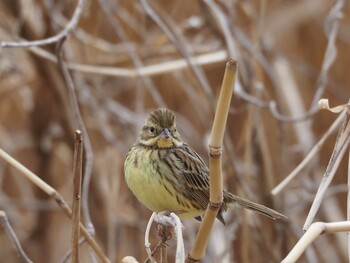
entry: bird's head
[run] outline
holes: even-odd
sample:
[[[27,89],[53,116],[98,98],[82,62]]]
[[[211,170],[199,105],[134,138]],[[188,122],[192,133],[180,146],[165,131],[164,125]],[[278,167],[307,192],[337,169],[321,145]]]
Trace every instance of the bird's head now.
[[[183,143],[179,134],[176,128],[175,115],[170,110],[163,108],[159,108],[148,115],[145,125],[142,128],[139,137],[139,142],[144,145],[149,147],[166,148],[180,147]]]

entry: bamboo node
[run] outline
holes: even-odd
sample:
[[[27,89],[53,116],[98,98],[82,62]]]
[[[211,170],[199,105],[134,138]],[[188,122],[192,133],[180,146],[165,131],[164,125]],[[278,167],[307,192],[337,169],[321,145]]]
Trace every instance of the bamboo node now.
[[[221,157],[222,153],[222,147],[209,146],[209,156],[212,158],[216,159]]]
[[[186,259],[186,263],[196,263],[201,261],[193,258],[192,257],[190,254],[188,254]]]
[[[210,202],[209,203],[209,209],[213,210],[217,210],[220,209],[223,203],[223,202],[218,203]]]

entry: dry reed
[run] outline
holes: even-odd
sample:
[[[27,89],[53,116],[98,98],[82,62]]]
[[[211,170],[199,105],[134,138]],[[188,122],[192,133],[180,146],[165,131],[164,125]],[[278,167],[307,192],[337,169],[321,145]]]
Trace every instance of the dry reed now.
[[[179,131],[184,139],[207,161],[208,139],[226,61],[230,56],[239,62],[240,68],[235,85],[223,143],[223,187],[237,194],[279,210],[290,217],[290,225],[277,224],[247,211],[228,212],[225,216],[227,226],[214,225],[203,262],[277,262],[285,258],[303,234],[302,229],[334,147],[337,116],[317,109],[317,101],[322,97],[329,98],[334,105],[347,103],[350,95],[347,67],[349,52],[349,9],[342,0],[263,1],[116,1],[110,0],[88,1],[0,1],[0,147],[33,172],[67,201],[66,214],[72,203],[72,174],[74,130],[81,129],[84,140],[82,203],[82,220],[89,230],[81,233],[95,240],[108,261],[119,262],[129,254],[141,262],[146,257],[143,236],[150,213],[133,198],[123,179],[123,163],[126,152],[134,141],[148,111],[159,106],[166,106],[176,112]],[[19,246],[33,262],[58,262],[66,260],[70,252],[71,223],[52,200],[6,162],[0,161],[0,210],[5,212],[19,243],[14,247],[13,238],[4,227],[0,232],[0,262],[18,262]],[[346,208],[348,188],[346,175],[349,164],[342,160],[325,194],[313,221],[336,223],[346,220]],[[348,246],[345,233],[320,236],[299,259],[303,262],[345,262],[348,258]],[[190,220],[183,220],[185,251],[189,252],[198,230],[198,224]],[[79,261],[94,262],[87,244],[80,239]],[[9,48],[6,42],[24,42],[31,48]],[[291,174],[288,183],[271,194],[271,190]],[[167,248],[168,262],[174,262],[175,249]],[[58,57],[54,46],[59,40],[63,45]],[[150,242],[155,242],[152,228]],[[39,43],[45,46],[31,46]]]

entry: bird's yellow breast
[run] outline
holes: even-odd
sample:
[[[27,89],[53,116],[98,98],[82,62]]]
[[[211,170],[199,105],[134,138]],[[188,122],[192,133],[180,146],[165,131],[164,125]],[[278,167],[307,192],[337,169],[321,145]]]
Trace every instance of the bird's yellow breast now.
[[[135,146],[130,151],[124,165],[125,178],[128,186],[141,203],[154,212],[167,211],[171,211],[178,212],[181,218],[193,217],[198,215],[203,211],[199,211],[192,206],[189,200],[186,199],[182,194],[175,190],[173,185],[175,178],[166,179],[166,177],[173,176],[170,169],[164,162],[159,159],[158,152],[159,150]]]

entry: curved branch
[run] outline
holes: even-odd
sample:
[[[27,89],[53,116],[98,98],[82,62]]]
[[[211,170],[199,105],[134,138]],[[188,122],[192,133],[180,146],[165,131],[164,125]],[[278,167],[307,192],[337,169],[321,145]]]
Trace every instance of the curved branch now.
[[[32,41],[10,42],[0,42],[0,46],[3,47],[23,47],[40,46],[55,43],[66,37],[74,30],[78,23],[83,9],[85,0],[79,0],[73,15],[71,19],[64,29],[56,35],[45,39]]]

